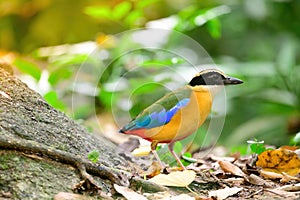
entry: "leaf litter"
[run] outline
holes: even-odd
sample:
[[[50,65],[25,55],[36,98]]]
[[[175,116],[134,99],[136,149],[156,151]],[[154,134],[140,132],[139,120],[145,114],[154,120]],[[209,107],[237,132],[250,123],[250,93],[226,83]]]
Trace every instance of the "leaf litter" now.
[[[152,156],[142,152],[149,152],[148,148],[142,147],[134,152],[136,165],[143,163],[139,168],[138,173],[140,177],[159,185],[170,187],[172,192],[168,191],[159,193],[148,194],[150,193],[139,193],[148,199],[215,199],[266,199],[280,199],[284,198],[293,199],[300,199],[300,178],[299,149],[292,147],[283,147],[273,150],[266,150],[258,155],[254,154],[246,156],[241,156],[237,153],[229,156],[225,153],[220,155],[212,153],[204,157],[199,157],[202,151],[192,154],[191,158],[197,161],[188,165],[186,171],[178,171],[179,168],[169,166],[162,170]],[[146,167],[143,161],[148,159],[152,164]],[[187,190],[177,189],[175,188],[184,188]],[[139,159],[143,160],[140,163]]]

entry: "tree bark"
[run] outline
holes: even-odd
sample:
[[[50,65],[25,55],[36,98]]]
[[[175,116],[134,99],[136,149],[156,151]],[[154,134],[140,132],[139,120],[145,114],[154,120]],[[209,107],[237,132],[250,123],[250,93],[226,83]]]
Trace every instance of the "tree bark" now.
[[[100,191],[107,194],[112,193],[113,184],[126,185],[130,184],[128,180],[132,171],[129,163],[115,152],[115,145],[104,138],[92,134],[61,112],[56,110],[52,107],[38,94],[32,90],[6,70],[0,66],[0,197],[8,197],[12,199],[48,199],[60,192],[74,192],[74,187],[78,192],[87,191]],[[91,162],[87,158],[88,153],[96,149],[100,154],[99,160],[95,163]]]

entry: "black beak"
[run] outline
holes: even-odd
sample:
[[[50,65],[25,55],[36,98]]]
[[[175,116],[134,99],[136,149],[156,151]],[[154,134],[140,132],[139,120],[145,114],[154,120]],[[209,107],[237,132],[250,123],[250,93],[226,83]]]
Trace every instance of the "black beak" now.
[[[241,84],[244,82],[242,80],[232,77],[226,77],[223,81],[224,85],[237,84]]]

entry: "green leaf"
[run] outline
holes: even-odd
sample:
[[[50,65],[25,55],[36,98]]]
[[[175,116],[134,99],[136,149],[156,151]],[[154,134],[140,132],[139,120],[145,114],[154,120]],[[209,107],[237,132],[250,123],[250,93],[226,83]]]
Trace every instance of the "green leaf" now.
[[[135,90],[133,94],[136,95],[143,95],[148,94],[157,90],[161,87],[162,87],[162,86],[156,83],[150,82],[147,84],[145,84],[141,85],[141,81],[139,80],[132,80],[134,79],[130,80],[130,83],[135,86],[136,85],[140,85],[140,87],[139,87]]]
[[[124,17],[128,14],[132,7],[131,3],[126,1],[123,2],[115,6],[113,10],[113,17],[118,20],[123,18]]]
[[[144,61],[138,65],[141,66],[154,68],[152,67],[159,67],[157,68],[164,67],[174,65],[176,65],[184,63],[186,61],[183,59],[178,57],[174,57],[174,58],[163,60],[148,60]]]
[[[40,79],[41,75],[41,69],[36,65],[28,61],[18,58],[14,61],[14,65],[22,72],[31,76],[37,80],[38,81]]]
[[[73,54],[71,55],[63,55],[59,57],[55,60],[51,62],[51,64],[59,66],[65,66],[76,65],[80,65],[85,62],[91,62],[92,64],[93,60],[92,60],[89,55],[85,54]]]
[[[99,155],[99,152],[96,150],[91,151],[88,155],[88,159],[94,163],[96,163],[98,161],[100,153]]]
[[[52,85],[56,85],[59,81],[63,80],[68,79],[72,76],[73,72],[71,67],[61,67],[56,70],[52,72],[51,71],[48,79],[48,82]]]
[[[104,105],[105,108],[111,108],[112,105],[115,105],[114,101],[118,100],[118,94],[113,92],[108,91],[103,88],[100,91],[99,95],[98,93],[98,98],[102,105]]]
[[[88,6],[90,7],[86,7],[84,11],[86,14],[96,18],[108,18],[110,19],[112,15],[112,11],[110,7],[104,6]]]
[[[130,12],[125,19],[125,23],[127,24],[131,27],[136,27],[136,22],[138,19],[143,17],[143,12],[139,10],[135,10],[131,12]]]
[[[300,143],[300,132],[298,132],[292,140],[293,145],[299,145]]]
[[[65,111],[66,106],[65,105],[62,101],[60,101],[56,92],[55,91],[51,91],[49,92],[44,95],[44,99],[52,106],[57,109],[63,111]]]
[[[254,143],[250,145],[250,148],[253,153],[258,154],[259,154],[265,151],[266,150],[266,146],[265,148],[264,144],[260,143]]]
[[[231,147],[230,151],[232,154],[238,152],[241,154],[239,155],[247,155],[248,151],[247,153],[248,147],[248,145],[244,144],[240,145],[238,145]]]
[[[219,19],[218,18],[214,18],[214,19],[209,20],[207,23],[208,30],[211,36],[215,39],[219,39],[221,36],[221,24]]]
[[[264,144],[252,144],[251,143],[250,148],[253,153],[259,154],[262,153],[265,149],[263,145]]]
[[[145,8],[149,6],[150,6],[150,5],[155,3],[159,1],[157,0],[141,0],[137,1],[137,6],[136,4],[137,8],[143,9],[141,8]]]
[[[277,57],[277,64],[279,65],[276,65],[280,73],[284,75],[288,75],[291,71],[291,69],[295,66],[296,62],[296,47],[297,41],[290,37],[286,37],[280,49],[279,53]]]
[[[192,158],[192,157],[191,153],[187,152],[183,154],[182,157],[184,160],[184,161],[188,161],[189,163],[193,163],[197,162],[197,159]]]

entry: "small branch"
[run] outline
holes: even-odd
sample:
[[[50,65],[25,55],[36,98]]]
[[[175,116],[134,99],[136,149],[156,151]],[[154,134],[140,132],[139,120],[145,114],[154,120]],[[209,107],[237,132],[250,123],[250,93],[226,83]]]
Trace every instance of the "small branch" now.
[[[78,155],[74,155],[70,153],[60,150],[32,141],[23,139],[17,140],[13,138],[8,139],[3,133],[0,133],[0,149],[4,149],[13,150],[19,151],[23,153],[33,154],[37,154],[40,156],[49,158],[53,160],[58,161],[62,163],[69,164],[77,168],[82,172],[83,166],[85,170],[86,168],[86,172],[108,179],[112,182],[121,185],[129,186],[128,176],[128,172],[123,171],[115,169],[105,166],[102,164],[93,163],[86,159],[85,159]],[[84,176],[84,172],[82,175]]]

